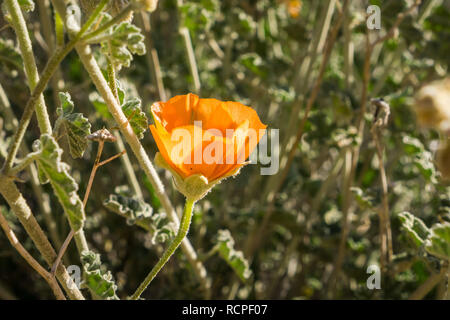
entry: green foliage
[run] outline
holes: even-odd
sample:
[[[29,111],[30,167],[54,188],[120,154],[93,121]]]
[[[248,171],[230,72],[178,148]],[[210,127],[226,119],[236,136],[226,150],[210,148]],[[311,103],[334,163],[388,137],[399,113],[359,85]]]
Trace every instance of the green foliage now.
[[[234,247],[235,242],[234,241],[229,230],[219,230],[217,236],[216,242],[217,242],[215,247],[220,255],[229,265],[244,283],[246,281],[253,275],[250,269],[247,261],[241,251],[237,251]]]
[[[431,233],[426,242],[425,247],[428,252],[433,255],[441,259],[446,260],[450,262],[450,223],[446,223],[442,224],[437,224],[430,229]]]
[[[141,101],[138,97],[130,100],[125,101],[122,105],[122,109],[129,122],[138,138],[141,139],[144,137],[144,133],[148,128],[148,120],[146,114],[142,111],[141,106]]]
[[[416,247],[422,246],[430,234],[430,231],[423,221],[415,216],[408,212],[403,212],[398,215],[401,222],[404,230],[412,241]]]
[[[61,105],[57,108],[56,112],[59,117],[56,121],[55,126],[56,127],[62,126],[68,138],[69,144],[69,148],[72,158],[79,158],[83,156],[83,154],[87,147],[87,137],[91,132],[91,125],[86,117],[84,117],[82,113],[73,113],[74,105],[69,94],[67,93],[60,92],[59,95]]]
[[[78,231],[82,228],[85,218],[83,205],[77,193],[78,189],[78,185],[69,173],[69,166],[60,159],[63,151],[58,145],[55,139],[51,135],[43,134],[41,138],[33,143],[33,151],[40,153],[37,162],[41,183],[45,183],[50,182],[57,197],[62,206],[71,226],[74,231]]]
[[[141,100],[138,98],[132,98],[128,99],[125,91],[122,87],[119,81],[117,86],[118,92],[119,102],[123,111],[135,133],[139,139],[143,139],[145,133],[148,128],[148,119],[146,115],[143,111],[141,105]],[[95,91],[89,95],[89,99],[96,109],[99,114],[105,119],[110,119],[112,118],[104,101]]]
[[[100,255],[95,253],[91,251],[85,251],[81,253],[81,261],[83,266],[84,276],[84,280],[83,285],[88,288],[97,298],[111,300],[117,300],[118,298],[116,294],[117,286],[113,280],[112,274],[108,271],[104,271],[104,266],[101,265]]]
[[[176,231],[174,224],[169,221],[164,212],[154,212],[151,206],[138,198],[128,197],[118,193],[116,194],[111,194],[108,199],[105,200],[103,204],[110,210],[124,217],[129,225],[133,225],[135,224],[152,233],[152,241],[154,244],[159,243],[163,243],[174,237]]]
[[[120,69],[121,66],[129,67],[133,58],[132,54],[142,55],[145,54],[146,50],[144,42],[144,37],[141,33],[141,30],[137,27],[129,22],[122,22],[119,24],[114,26],[99,36],[100,39],[102,52],[112,61],[116,68]],[[101,25],[111,20],[111,16],[103,12],[103,17]]]

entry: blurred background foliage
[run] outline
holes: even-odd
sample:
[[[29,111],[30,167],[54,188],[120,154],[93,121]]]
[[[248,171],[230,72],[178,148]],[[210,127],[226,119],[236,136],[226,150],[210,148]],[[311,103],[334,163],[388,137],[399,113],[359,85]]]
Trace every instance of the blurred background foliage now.
[[[442,134],[437,130],[419,128],[412,105],[414,94],[424,85],[447,75],[450,65],[450,0],[427,0],[405,18],[396,34],[375,48],[371,58],[368,98],[381,97],[391,105],[388,126],[382,130],[394,255],[381,274],[381,290],[368,290],[366,284],[369,264],[380,264],[379,212],[383,195],[376,147],[370,133],[374,110],[370,107],[364,117],[366,129],[361,140],[356,133],[363,81],[366,32],[366,8],[371,4],[380,5],[382,30],[370,32],[373,37],[388,30],[413,2],[405,0],[365,1],[351,1],[325,71],[322,83],[286,177],[276,194],[271,209],[266,200],[280,176],[260,176],[260,165],[246,166],[237,178],[223,182],[196,205],[193,221],[188,237],[205,265],[211,284],[210,293],[205,292],[180,249],[142,296],[153,299],[256,299],[408,299],[432,276],[441,273],[450,259],[432,253],[426,245],[428,233],[420,234],[416,227],[448,226],[450,219],[450,188],[436,168],[435,155]],[[324,54],[326,37],[336,25],[343,1],[235,0],[207,0],[187,1],[161,0],[153,14],[135,13],[132,21],[145,37],[146,54],[133,56],[130,67],[123,66],[117,76],[127,99],[140,98],[145,114],[154,102],[190,92],[223,100],[239,101],[256,109],[263,122],[280,133],[281,155],[286,154],[289,143],[296,134]],[[110,271],[120,298],[125,298],[137,287],[162,253],[165,241],[173,235],[161,206],[149,182],[139,169],[133,156],[129,153],[143,196],[140,200],[135,198],[121,158],[99,168],[86,209],[85,232],[92,250],[99,254],[104,268]],[[92,131],[116,126],[76,55],[73,51],[63,62],[45,95],[52,122],[57,120],[58,92],[69,92],[76,110],[89,119]],[[44,299],[53,297],[49,288],[8,243],[4,234],[0,233],[0,298]],[[21,60],[12,28],[2,28],[0,36],[0,82],[18,120],[28,97]],[[38,203],[27,174],[23,172],[19,186],[43,228],[50,233],[51,223],[55,231],[50,238],[56,249],[69,231],[69,226],[61,208],[48,185],[43,185],[45,203]],[[47,1],[37,1],[35,10],[27,13],[27,22],[39,71],[43,68],[52,49],[43,10],[49,10]],[[361,142],[348,216],[348,232],[345,236],[345,252],[340,273],[335,275],[337,253],[345,222],[342,208],[348,149]],[[84,193],[96,152],[96,144],[90,141],[82,158],[74,159],[70,156],[67,137],[57,140],[65,151],[63,157],[80,188],[79,195]],[[32,243],[1,198],[0,207],[26,248],[39,257]],[[0,111],[0,148],[4,157],[13,127],[2,107]],[[183,197],[172,188],[170,174],[160,170],[166,189],[178,212],[182,211]],[[445,296],[446,276],[441,276],[435,288],[424,294],[425,298],[436,299]],[[151,159],[158,150],[148,129],[142,141]],[[28,148],[40,135],[34,118],[25,138]],[[66,265],[81,263],[72,243],[64,260]],[[106,142],[103,157],[112,156],[125,147]],[[100,46],[95,46],[96,56],[106,75],[106,64]],[[149,233],[144,220],[151,215],[156,228]],[[45,216],[45,206],[50,206],[50,216]],[[443,238],[448,251],[450,238]],[[189,42],[193,49],[193,57],[189,56]]]

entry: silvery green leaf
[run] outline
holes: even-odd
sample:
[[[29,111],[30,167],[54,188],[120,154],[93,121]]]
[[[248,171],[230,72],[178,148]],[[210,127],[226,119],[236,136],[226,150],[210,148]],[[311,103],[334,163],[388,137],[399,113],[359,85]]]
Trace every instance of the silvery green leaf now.
[[[148,127],[148,121],[147,117],[141,108],[141,100],[137,98],[133,98],[135,99],[128,100],[122,105],[122,109],[129,122],[138,138],[141,139],[144,137],[144,133]]]
[[[140,199],[131,197],[116,193],[109,196],[109,198],[104,201],[104,205],[109,209],[125,218],[130,226],[131,225],[135,224],[148,231],[152,232],[153,236],[152,241],[155,243],[163,243],[175,236],[175,225],[169,221],[164,212],[154,212],[151,206]]]
[[[402,225],[403,230],[407,233],[408,237],[412,240],[417,247],[422,246],[427,238],[430,234],[430,231],[423,221],[415,216],[408,212],[403,212],[398,215]]]
[[[244,282],[250,278],[252,274],[251,270],[249,268],[248,262],[241,251],[236,251],[234,247],[234,241],[229,230],[218,230],[217,241],[216,247],[218,251],[220,256],[224,259],[235,272],[243,282]]]
[[[49,182],[54,190],[54,192],[62,206],[67,216],[72,229],[76,232],[82,228],[85,218],[83,205],[77,193],[78,189],[78,185],[69,173],[69,166],[65,163],[61,161],[61,156],[63,151],[58,145],[56,141],[51,135],[43,134],[40,139],[35,141],[33,144],[33,150],[36,152],[40,152],[37,162],[40,180],[44,183]]]
[[[101,44],[101,49],[103,53],[109,57],[114,65],[118,68],[122,66],[128,67],[133,58],[132,54],[143,55],[147,51],[144,42],[144,37],[141,33],[140,29],[131,23],[125,21],[110,28],[101,35],[99,35],[98,40]],[[111,19],[109,15],[104,13],[103,15],[102,24],[105,23]]]
[[[100,255],[95,253],[91,251],[85,251],[81,253],[81,261],[83,266],[84,274],[85,278],[84,279],[83,285],[88,288],[99,298],[109,300],[119,300],[116,294],[117,286],[114,281],[112,275],[110,271],[105,271],[100,259]]]
[[[430,229],[431,233],[425,243],[425,248],[427,252],[441,259],[445,260],[450,261],[450,223],[446,222],[442,224],[436,224]]]
[[[91,132],[91,125],[88,120],[80,113],[73,113],[74,105],[69,94],[67,93],[60,92],[59,97],[61,102],[61,106],[57,108],[56,112],[59,117],[57,120],[58,125],[62,126],[68,138],[69,144],[69,148],[72,158],[79,158],[83,156],[83,154],[87,147],[87,137]]]

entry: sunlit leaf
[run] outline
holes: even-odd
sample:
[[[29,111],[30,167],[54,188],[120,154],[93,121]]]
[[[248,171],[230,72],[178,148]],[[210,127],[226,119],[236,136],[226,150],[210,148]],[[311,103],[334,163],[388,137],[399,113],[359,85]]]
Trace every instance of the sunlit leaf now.
[[[57,109],[56,112],[59,117],[56,122],[56,125],[63,127],[66,135],[67,135],[69,143],[69,149],[73,158],[79,158],[83,156],[83,154],[87,147],[87,137],[91,132],[91,125],[88,120],[80,113],[73,113],[74,105],[69,94],[60,92],[59,96],[61,104]]]
[[[100,255],[95,253],[91,251],[85,251],[81,253],[81,261],[83,266],[84,274],[84,280],[83,285],[91,290],[91,292],[95,294],[98,298],[110,300],[119,300],[116,294],[117,286],[113,280],[112,274],[108,271],[105,271],[100,259]]]
[[[69,166],[65,163],[61,161],[61,156],[63,151],[58,145],[56,141],[51,135],[43,134],[39,140],[36,140],[33,144],[33,150],[40,153],[37,163],[39,172],[39,177],[42,183],[50,182],[58,199],[62,206],[71,226],[74,231],[78,231],[82,228],[85,218],[83,205],[77,193],[78,189],[78,185],[69,173]]]
[[[150,205],[139,199],[118,194],[112,194],[104,201],[104,205],[109,209],[127,219],[127,224],[131,225],[135,224],[152,233],[153,237],[152,239],[153,243],[163,243],[175,236],[175,225],[169,221],[164,212],[154,212]]]
[[[122,109],[129,122],[138,138],[141,139],[144,137],[144,133],[148,127],[148,121],[147,117],[141,108],[141,100],[137,98],[133,98],[135,99],[128,100],[122,105]]]
[[[418,247],[422,246],[427,238],[430,234],[430,231],[423,221],[415,216],[408,212],[403,212],[398,215],[402,225],[403,230],[407,233],[408,237],[412,240],[414,244]]]
[[[220,256],[228,263],[239,277],[244,282],[250,278],[252,274],[251,270],[249,269],[249,265],[242,252],[240,251],[236,251],[234,247],[234,241],[229,230],[219,230],[217,237],[217,242],[216,247],[218,251]]]
[[[99,36],[99,40],[101,44],[102,52],[109,57],[115,66],[120,69],[121,66],[129,67],[130,63],[133,58],[132,54],[143,55],[147,51],[144,42],[144,37],[141,33],[141,30],[137,27],[129,22],[126,21],[112,27]],[[102,25],[112,19],[108,14],[104,13],[103,14]]]
[[[447,222],[443,224],[436,224],[430,229],[431,233],[426,241],[425,246],[426,250],[431,254],[442,259],[450,261],[450,223]]]

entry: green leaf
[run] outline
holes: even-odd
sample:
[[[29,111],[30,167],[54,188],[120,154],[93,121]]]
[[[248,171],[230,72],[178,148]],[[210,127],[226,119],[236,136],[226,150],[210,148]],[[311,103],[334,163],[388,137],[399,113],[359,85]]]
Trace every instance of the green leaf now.
[[[130,61],[133,59],[132,54],[145,55],[146,49],[144,41],[145,37],[141,34],[141,30],[137,27],[129,22],[121,22],[121,23],[111,28],[101,35],[99,36],[102,52],[109,57],[115,66],[120,69],[121,66],[130,67]],[[107,22],[112,19],[108,14],[104,13],[103,14],[102,24]]]
[[[432,153],[425,149],[425,148],[421,142],[417,139],[406,135],[403,139],[404,149],[406,153],[413,156],[413,164],[417,167],[419,171],[426,179],[432,183],[437,183],[436,170],[434,165]]]
[[[445,260],[450,261],[450,223],[446,222],[442,224],[438,224],[434,225],[431,229],[431,233],[426,241],[425,245],[425,249],[431,254],[441,259]]]
[[[127,224],[131,225],[135,224],[150,232],[153,234],[152,241],[154,243],[163,243],[174,237],[176,229],[173,223],[169,221],[164,212],[154,212],[151,206],[138,198],[128,197],[121,194],[111,194],[108,199],[105,200],[103,204],[109,209],[125,218],[126,218]],[[118,191],[116,187],[116,192]]]
[[[123,111],[138,138],[141,139],[144,137],[144,133],[148,127],[148,121],[147,117],[141,108],[141,99],[135,98],[125,102],[122,106]]]
[[[37,162],[39,172],[39,176],[41,183],[45,183],[50,182],[55,193],[62,206],[71,226],[72,230],[77,231],[82,228],[85,218],[83,205],[77,193],[78,189],[78,185],[69,173],[69,166],[65,163],[61,161],[61,156],[63,151],[58,145],[56,141],[51,135],[43,134],[40,139],[35,141],[33,144],[33,150],[36,152],[40,152]]]
[[[99,114],[104,120],[112,119],[112,117],[110,113],[106,104],[101,96],[95,91],[90,94],[89,95],[89,99],[91,103],[92,103]]]
[[[403,212],[398,215],[402,225],[403,230],[404,230],[417,247],[422,246],[427,238],[431,234],[429,229],[422,220],[416,217],[408,212]]]
[[[24,10],[26,12],[34,11],[35,5],[33,1],[31,0],[18,0],[18,2],[22,10]]]
[[[363,209],[373,208],[373,198],[363,193],[365,192],[360,188],[356,187],[353,187],[349,190],[351,190],[355,197],[360,207]]]
[[[72,113],[74,105],[69,94],[67,93],[60,92],[59,97],[61,102],[61,106],[57,108],[56,112],[59,117],[56,122],[56,126],[63,126],[69,142],[69,148],[72,158],[79,158],[83,156],[83,154],[87,147],[87,137],[91,132],[91,125],[88,120],[80,113]]]
[[[14,45],[13,41],[0,38],[0,61],[9,65],[13,65],[16,69],[21,70],[23,69],[23,61],[19,51]]]
[[[218,232],[216,248],[218,251],[220,256],[226,261],[239,277],[243,282],[244,282],[250,278],[252,274],[251,270],[249,269],[249,265],[242,252],[234,250],[234,241],[229,230],[219,230]]]
[[[109,271],[105,271],[100,259],[100,255],[95,253],[91,251],[85,251],[81,253],[81,260],[83,267],[85,279],[83,284],[87,287],[99,298],[110,300],[119,300],[116,294],[117,286],[113,280],[111,273]]]

